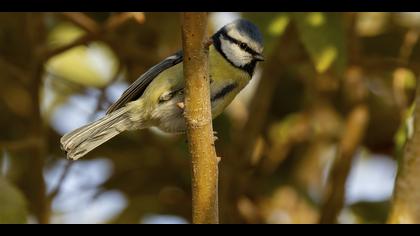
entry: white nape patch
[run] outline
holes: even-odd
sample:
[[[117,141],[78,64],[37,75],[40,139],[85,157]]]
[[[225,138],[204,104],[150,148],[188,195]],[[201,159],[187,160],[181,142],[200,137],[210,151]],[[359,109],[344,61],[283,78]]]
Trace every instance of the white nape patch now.
[[[239,67],[245,66],[251,62],[253,58],[251,54],[246,51],[242,49],[236,44],[221,36],[220,41],[221,39],[221,48],[224,53],[228,59],[230,61],[235,65]]]

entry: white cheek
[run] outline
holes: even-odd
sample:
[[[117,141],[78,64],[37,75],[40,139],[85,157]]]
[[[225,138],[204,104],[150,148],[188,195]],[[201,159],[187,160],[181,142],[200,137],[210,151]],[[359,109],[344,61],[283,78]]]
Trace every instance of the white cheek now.
[[[234,64],[239,67],[248,64],[252,61],[252,55],[244,50],[243,50],[237,45],[225,39],[221,39],[221,48],[224,53],[229,60]]]

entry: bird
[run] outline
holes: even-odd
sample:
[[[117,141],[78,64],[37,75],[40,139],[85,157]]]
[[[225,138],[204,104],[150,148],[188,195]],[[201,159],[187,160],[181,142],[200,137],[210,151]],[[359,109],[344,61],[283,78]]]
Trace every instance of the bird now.
[[[61,147],[65,152],[68,159],[76,160],[84,156],[89,152],[122,132],[130,130],[139,130],[154,127],[168,133],[185,133],[186,125],[184,117],[184,89],[185,85],[183,73],[183,54],[182,50],[166,58],[148,70],[129,86],[117,101],[110,106],[105,115],[101,118],[66,134],[60,139]],[[220,115],[236,96],[248,83],[252,78],[258,62],[264,61],[263,50],[263,37],[258,27],[250,21],[243,19],[238,19],[225,25],[210,37],[208,50],[211,111],[213,119]]]

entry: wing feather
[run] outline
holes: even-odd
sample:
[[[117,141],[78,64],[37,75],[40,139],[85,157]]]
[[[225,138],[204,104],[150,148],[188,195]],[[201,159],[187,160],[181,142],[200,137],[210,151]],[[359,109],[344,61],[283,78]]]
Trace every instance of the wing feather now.
[[[126,90],[117,101],[108,108],[107,113],[108,114],[119,109],[124,106],[129,102],[137,99],[141,97],[147,87],[153,80],[155,78],[162,72],[167,69],[183,61],[183,51],[178,51],[178,52],[168,57],[156,65],[151,68],[143,74],[132,84]]]

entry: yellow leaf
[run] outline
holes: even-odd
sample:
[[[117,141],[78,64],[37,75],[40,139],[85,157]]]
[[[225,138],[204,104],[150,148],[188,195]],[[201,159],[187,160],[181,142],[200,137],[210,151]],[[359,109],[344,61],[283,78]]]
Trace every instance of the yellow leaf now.
[[[323,73],[332,68],[337,74],[341,74],[344,69],[347,60],[346,49],[346,40],[344,27],[341,15],[333,13],[324,13],[315,12],[311,13],[292,13],[293,19],[296,23],[300,39],[308,52],[316,70],[319,73]]]
[[[337,49],[333,46],[329,46],[324,48],[323,48],[316,57],[318,58],[315,65],[318,72],[322,73],[326,71],[332,64],[336,58],[337,56]]]
[[[290,20],[290,18],[286,15],[279,15],[271,22],[268,28],[268,32],[274,36],[277,36],[282,34],[286,28]]]
[[[57,77],[66,79],[72,82],[86,86],[101,87],[106,86],[114,76],[118,67],[118,62],[113,52],[105,43],[99,42],[89,43],[89,46],[78,46],[64,52],[52,58],[47,62],[46,67],[47,71]],[[56,47],[68,44],[83,35],[83,31],[75,26],[67,24],[59,25],[51,31],[48,41],[51,47]]]

